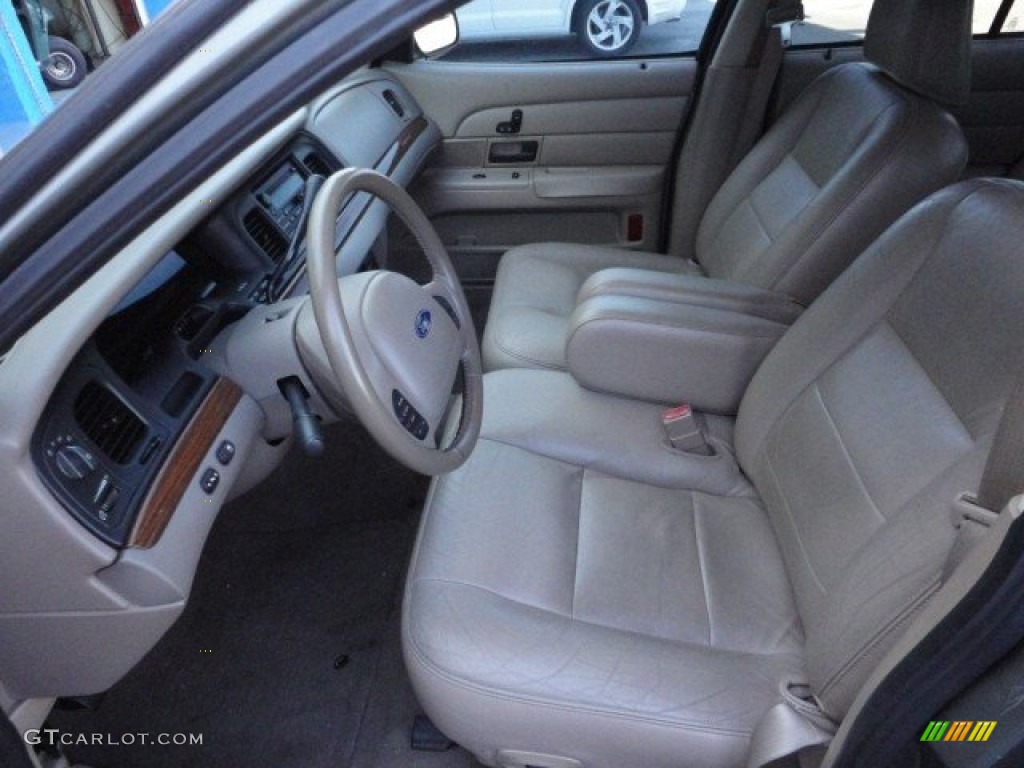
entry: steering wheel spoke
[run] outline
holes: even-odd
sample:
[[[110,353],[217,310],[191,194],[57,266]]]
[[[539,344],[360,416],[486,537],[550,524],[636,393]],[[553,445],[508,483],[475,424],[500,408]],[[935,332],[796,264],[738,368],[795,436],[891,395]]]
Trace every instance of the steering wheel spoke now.
[[[436,277],[424,287],[424,291],[433,298],[435,302],[449,319],[460,331],[465,324],[473,322],[468,313],[468,307],[463,313],[458,310],[460,303],[464,303],[463,294],[460,284],[452,285],[447,281]]]

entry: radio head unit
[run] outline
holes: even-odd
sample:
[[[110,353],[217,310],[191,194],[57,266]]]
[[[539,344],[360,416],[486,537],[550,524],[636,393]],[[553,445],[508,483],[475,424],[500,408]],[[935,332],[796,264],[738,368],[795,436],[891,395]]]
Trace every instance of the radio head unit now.
[[[288,159],[265,181],[255,190],[256,199],[289,239],[294,237],[302,210],[305,181],[305,174],[292,159]]]

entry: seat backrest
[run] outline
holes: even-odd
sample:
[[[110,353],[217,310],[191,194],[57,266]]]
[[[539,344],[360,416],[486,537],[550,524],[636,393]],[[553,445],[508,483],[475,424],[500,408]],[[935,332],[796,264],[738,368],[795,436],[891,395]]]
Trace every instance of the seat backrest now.
[[[916,0],[876,0],[864,42],[868,64],[852,63],[835,67],[817,78],[738,165],[709,204],[697,232],[696,257],[709,275],[782,292],[808,305],[888,226],[927,195],[958,179],[967,162],[967,143],[957,123],[936,101],[955,103],[966,100],[970,85],[970,4],[967,0],[939,2]]]
[[[741,465],[761,493],[781,546],[805,630],[809,681],[830,712],[842,717],[869,672],[940,583],[942,569],[955,535],[951,507],[957,493],[976,491],[992,437],[1014,379],[1024,364],[1024,251],[1024,183],[1006,180],[970,180],[951,187],[924,201],[883,235],[797,322],[761,366],[746,394],[736,424],[736,446]]]

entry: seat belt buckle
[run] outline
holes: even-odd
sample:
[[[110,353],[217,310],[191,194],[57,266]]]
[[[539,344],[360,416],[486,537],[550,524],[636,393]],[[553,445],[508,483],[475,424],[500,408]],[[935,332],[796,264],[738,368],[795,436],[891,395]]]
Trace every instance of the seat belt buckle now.
[[[703,414],[695,412],[689,404],[683,404],[665,410],[662,414],[662,423],[668,441],[674,449],[688,453],[704,456],[714,455],[714,450],[706,437],[706,420]]]
[[[953,526],[959,530],[965,523],[976,523],[987,528],[992,526],[999,517],[998,513],[981,506],[973,494],[966,492],[962,492],[955,497],[952,507]]]

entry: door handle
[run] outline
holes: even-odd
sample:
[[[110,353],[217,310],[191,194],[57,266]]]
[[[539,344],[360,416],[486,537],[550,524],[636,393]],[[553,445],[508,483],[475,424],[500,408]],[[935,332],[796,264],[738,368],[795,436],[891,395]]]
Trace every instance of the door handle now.
[[[489,154],[489,163],[494,164],[532,163],[537,160],[539,149],[539,142],[535,140],[514,142],[497,142],[491,144]]]

